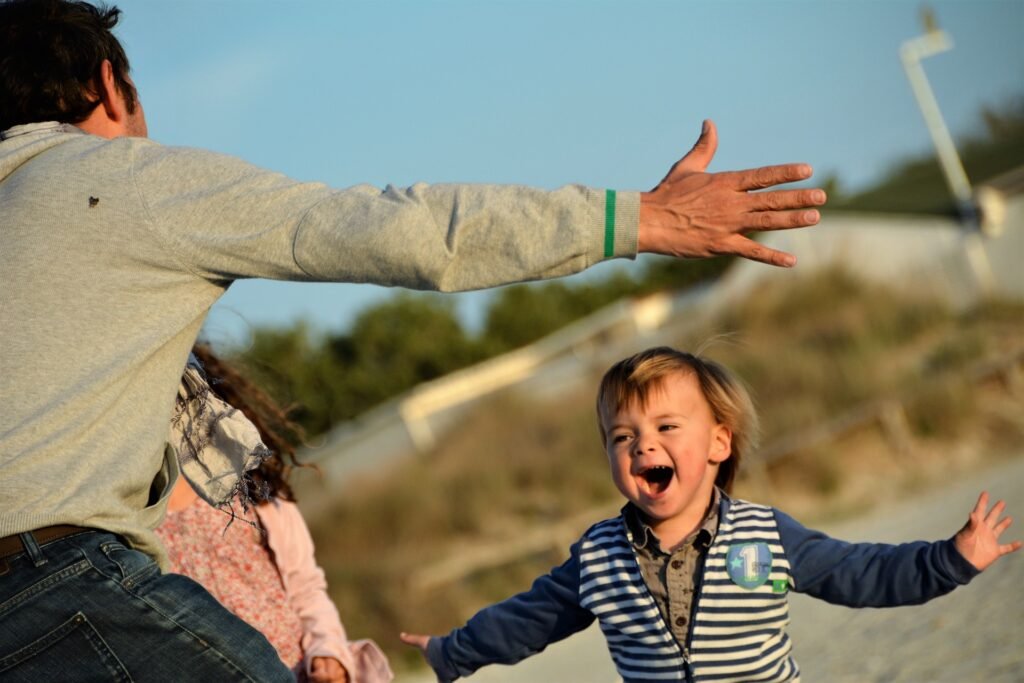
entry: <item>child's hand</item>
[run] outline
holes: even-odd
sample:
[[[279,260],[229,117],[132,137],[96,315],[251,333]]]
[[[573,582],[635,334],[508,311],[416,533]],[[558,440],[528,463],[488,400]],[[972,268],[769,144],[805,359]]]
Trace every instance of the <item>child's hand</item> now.
[[[311,664],[311,671],[309,679],[312,683],[348,683],[349,679],[346,670],[338,660],[332,657],[313,657]]]
[[[402,632],[400,636],[401,641],[406,644],[417,648],[420,650],[424,657],[426,657],[427,647],[430,639],[429,635],[409,634]]]
[[[1006,506],[1001,499],[988,511],[988,492],[982,492],[975,507],[970,514],[968,521],[954,538],[956,548],[968,561],[980,571],[984,570],[1002,556],[1019,550],[1022,546],[1021,540],[1001,545],[998,541],[999,537],[1013,522],[1009,516],[999,521],[999,517]]]

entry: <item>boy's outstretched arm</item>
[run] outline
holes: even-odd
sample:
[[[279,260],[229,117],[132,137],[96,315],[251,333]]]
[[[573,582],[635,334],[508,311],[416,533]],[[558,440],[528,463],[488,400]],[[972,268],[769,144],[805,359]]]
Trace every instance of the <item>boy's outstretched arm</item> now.
[[[594,621],[594,615],[579,606],[579,564],[577,543],[573,545],[570,558],[548,574],[537,579],[529,590],[482,609],[464,626],[442,637],[404,633],[400,635],[402,642],[419,649],[441,683],[447,683],[471,674],[482,666],[495,663],[512,664],[541,651],[548,645],[584,629]]]
[[[999,518],[1005,508],[1005,501],[999,500],[988,510],[989,495],[987,491],[983,491],[963,528],[955,535],[954,540],[957,549],[978,571],[983,571],[1001,557],[1016,551],[1022,547],[1022,541],[1016,541],[1006,544],[999,544],[999,537],[1012,524],[1012,517]]]
[[[896,544],[862,542],[852,543],[832,538],[819,531],[809,529],[779,510],[774,510],[783,550],[791,567],[791,589],[832,603],[853,607],[890,607],[920,604],[949,592],[958,586],[966,584],[980,572],[957,549],[953,538],[935,542],[918,541]]]
[[[804,527],[781,511],[774,510],[783,547],[792,569],[793,589],[833,603],[854,607],[888,607],[919,604],[940,596],[966,583],[1001,556],[1019,550],[1021,542],[999,545],[998,538],[1010,524],[1010,518],[999,519],[1005,505],[1000,501],[988,512],[988,493],[983,493],[971,514],[968,523],[952,538],[931,543],[919,541],[895,545],[879,543],[848,543]]]

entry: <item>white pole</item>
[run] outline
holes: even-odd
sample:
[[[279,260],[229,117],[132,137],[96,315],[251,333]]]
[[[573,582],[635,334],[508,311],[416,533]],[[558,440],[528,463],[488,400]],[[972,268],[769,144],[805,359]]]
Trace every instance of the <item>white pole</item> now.
[[[977,213],[974,206],[970,184],[921,63],[921,59],[952,49],[952,43],[947,34],[939,29],[933,29],[922,36],[906,41],[900,49],[901,59],[909,81],[937,151],[941,167],[965,224],[969,228],[977,228]]]
[[[900,48],[901,60],[916,99],[934,143],[946,181],[955,199],[964,229],[965,252],[980,291],[984,294],[990,294],[995,288],[995,279],[980,231],[980,223],[970,183],[921,64],[921,59],[949,50],[954,46],[946,33],[935,26],[933,15],[927,11],[924,17],[926,34],[907,41]]]

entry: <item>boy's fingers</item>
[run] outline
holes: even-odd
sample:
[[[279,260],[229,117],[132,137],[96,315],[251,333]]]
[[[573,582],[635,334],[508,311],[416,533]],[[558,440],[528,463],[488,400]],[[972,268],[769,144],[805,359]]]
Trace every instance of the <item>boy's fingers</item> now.
[[[403,631],[400,635],[400,639],[403,643],[425,650],[429,640],[429,636],[417,634],[408,634]]]
[[[993,527],[993,531],[996,538],[998,538],[1012,523],[1012,517],[1007,517],[1000,521]]]
[[[975,513],[980,513],[983,517],[987,508],[988,500],[988,491],[983,491],[979,496],[978,500],[972,512]]]
[[[1005,508],[1005,502],[999,499],[985,517],[985,522],[991,526],[995,525],[999,518]]]
[[[1012,553],[1020,550],[1023,545],[1021,541],[1016,541],[1009,544],[999,546],[1000,555],[1004,555]]]

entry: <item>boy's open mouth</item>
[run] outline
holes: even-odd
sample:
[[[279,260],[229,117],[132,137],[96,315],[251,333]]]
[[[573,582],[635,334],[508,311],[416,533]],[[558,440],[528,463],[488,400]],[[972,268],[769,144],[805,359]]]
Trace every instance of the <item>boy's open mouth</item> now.
[[[654,495],[658,495],[664,492],[668,487],[674,475],[674,470],[670,467],[662,465],[657,465],[640,470],[639,478],[646,482],[649,494]]]

